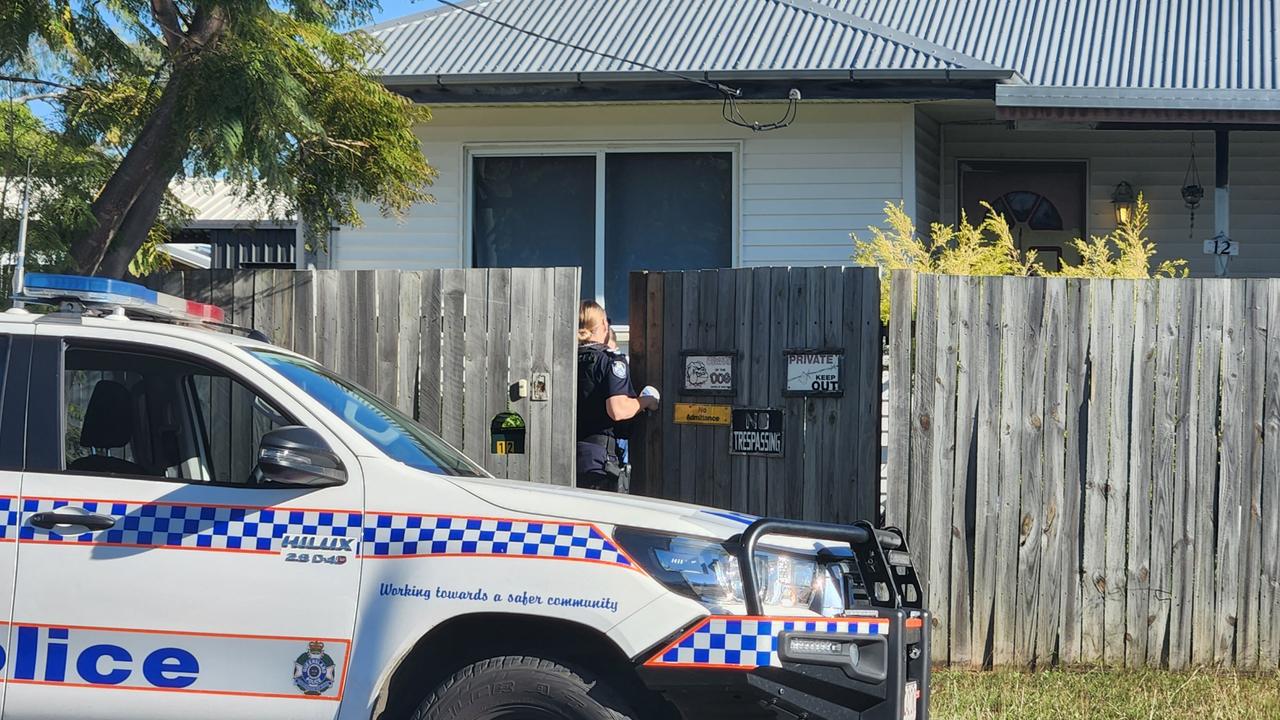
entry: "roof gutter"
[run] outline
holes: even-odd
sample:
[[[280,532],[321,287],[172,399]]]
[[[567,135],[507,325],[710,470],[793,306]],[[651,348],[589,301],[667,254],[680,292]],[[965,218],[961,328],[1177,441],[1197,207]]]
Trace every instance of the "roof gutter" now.
[[[1208,89],[1070,87],[1019,85],[998,85],[996,89],[996,105],[1002,108],[1061,108],[1115,110],[1146,110],[1236,112],[1280,112],[1280,90],[1230,90]]]
[[[935,82],[966,81],[990,81],[998,83],[1017,83],[1022,80],[1015,71],[998,69],[939,68],[927,69],[775,70],[745,71],[675,71],[682,75],[712,82],[823,81],[912,81]],[[458,86],[497,85],[519,86],[544,84],[555,85],[611,84],[632,82],[679,81],[674,75],[649,71],[623,71],[617,72],[488,73],[382,75],[379,80],[388,87],[431,86],[443,87]]]

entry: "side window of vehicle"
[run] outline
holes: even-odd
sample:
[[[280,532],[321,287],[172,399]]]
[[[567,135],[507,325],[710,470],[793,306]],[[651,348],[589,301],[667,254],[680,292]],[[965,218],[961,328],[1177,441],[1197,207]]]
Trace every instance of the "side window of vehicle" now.
[[[203,482],[242,484],[252,482],[260,439],[268,430],[292,423],[245,384],[198,360],[151,353],[138,349],[70,346],[64,354],[64,470],[77,473],[113,474]]]
[[[249,478],[255,467],[262,436],[273,429],[292,424],[272,406],[246,386],[224,375],[196,374],[186,378],[186,391],[191,399],[195,413],[199,440],[206,449],[213,481],[223,483],[240,483]]]
[[[23,440],[20,436],[24,434],[25,402],[19,406],[18,401],[22,400],[12,389],[9,380],[10,374],[14,372],[26,372],[10,368],[10,336],[0,334],[0,470],[20,470],[23,462]],[[8,388],[9,394],[5,395]]]
[[[86,459],[97,454],[104,459],[98,465],[107,466],[105,458],[109,457],[128,463],[134,463],[136,444],[128,427],[111,421],[113,417],[132,416],[133,397],[128,389],[141,387],[141,374],[125,369],[73,369],[68,364],[65,389],[66,409],[65,457],[69,468],[96,464]],[[86,417],[91,401],[96,412],[89,421],[86,435]]]

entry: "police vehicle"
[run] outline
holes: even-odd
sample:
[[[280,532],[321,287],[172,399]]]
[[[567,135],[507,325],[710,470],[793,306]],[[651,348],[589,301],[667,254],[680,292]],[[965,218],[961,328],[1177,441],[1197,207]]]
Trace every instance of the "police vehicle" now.
[[[307,358],[221,326],[222,310],[115,280],[30,273],[18,300],[46,304],[40,313],[18,308],[0,314],[0,617],[2,718],[289,720],[353,719],[698,720],[704,718],[923,719],[928,707],[929,620],[903,537],[897,530],[764,519],[690,505],[500,480],[369,393]]]

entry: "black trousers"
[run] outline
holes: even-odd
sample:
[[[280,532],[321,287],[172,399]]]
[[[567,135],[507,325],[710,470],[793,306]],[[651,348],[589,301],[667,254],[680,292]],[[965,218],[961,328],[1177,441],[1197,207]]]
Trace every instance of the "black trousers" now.
[[[618,489],[618,482],[619,478],[602,472],[580,472],[577,477],[577,487],[586,489],[612,491],[616,492]]]

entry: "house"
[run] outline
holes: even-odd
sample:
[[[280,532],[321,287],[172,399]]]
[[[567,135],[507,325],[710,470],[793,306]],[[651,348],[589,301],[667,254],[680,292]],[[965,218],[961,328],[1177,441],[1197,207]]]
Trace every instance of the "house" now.
[[[190,211],[190,215],[167,243],[160,244],[159,249],[168,256],[174,269],[243,269],[298,268],[303,257],[301,232],[295,219],[278,217],[281,213],[267,203],[241,198],[230,183],[215,179],[182,179],[171,182],[170,192]],[[21,210],[22,179],[10,178],[8,182],[1,182],[0,214],[16,218]],[[0,267],[11,266],[16,260],[6,252],[0,259]],[[49,258],[36,258],[42,262],[51,262]],[[40,221],[33,215],[32,222]]]
[[[364,227],[338,229],[321,263],[340,268],[407,268],[581,264],[585,295],[602,298],[616,321],[626,319],[627,273],[633,270],[847,263],[852,251],[849,233],[882,222],[884,203],[903,201],[919,226],[977,216],[985,199],[1012,216],[1019,244],[1048,260],[1071,255],[1070,238],[1110,232],[1139,191],[1152,208],[1151,231],[1163,257],[1186,257],[1195,276],[1280,275],[1280,0],[1079,3],[1063,0],[482,0],[423,12],[367,28],[383,47],[372,61],[388,87],[430,107],[435,118],[419,129],[424,152],[439,171],[434,203],[416,207],[401,221],[367,210]],[[1206,239],[1230,239],[1238,255],[1206,255]]]
[[[191,216],[169,242],[160,246],[179,267],[233,269],[292,269],[300,266],[302,241],[297,222],[292,218],[278,218],[279,213],[265,203],[244,199],[237,195],[233,186],[225,181],[208,179],[176,181],[170,186],[174,196],[191,210]]]

